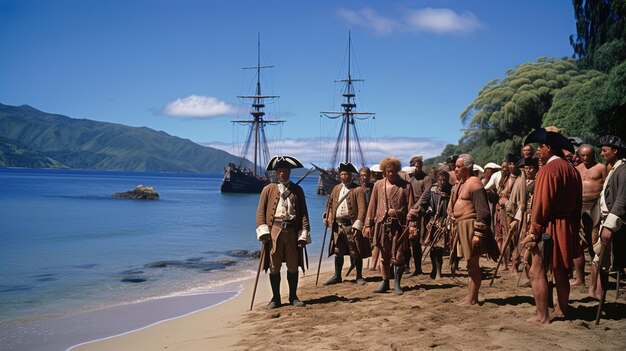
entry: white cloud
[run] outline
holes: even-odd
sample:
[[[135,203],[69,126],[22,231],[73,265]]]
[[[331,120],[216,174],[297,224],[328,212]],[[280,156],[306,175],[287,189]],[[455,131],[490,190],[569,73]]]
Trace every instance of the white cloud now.
[[[417,31],[432,32],[440,34],[455,33],[461,33],[470,32],[482,25],[475,15],[470,12],[466,12],[462,14],[458,14],[454,11],[450,9],[442,8],[437,9],[433,8],[425,8],[423,9],[409,11],[406,15],[406,24],[412,29]]]
[[[163,109],[162,113],[169,116],[192,118],[206,118],[219,116],[236,114],[237,110],[236,107],[214,97],[206,96],[192,95],[185,98],[179,98],[174,101],[167,104]]]
[[[398,137],[383,137],[373,141],[362,141],[362,148],[367,151],[366,157],[371,164],[377,164],[383,157],[391,156],[399,158],[403,165],[407,165],[411,157],[418,154],[423,156],[426,159],[440,155],[447,143],[441,140],[426,138]],[[299,159],[306,165],[310,163],[314,163],[319,166],[328,167],[328,160],[323,159],[320,150],[321,146],[335,143],[334,138],[303,138],[299,139],[289,138],[291,139],[273,140],[269,140],[269,148],[276,154],[284,154],[291,155]],[[200,144],[223,150],[235,155],[239,155],[240,150],[231,143],[217,142],[208,142]]]
[[[404,10],[398,14],[397,18],[383,16],[378,14],[371,8],[365,8],[355,11],[356,10],[339,9],[337,14],[349,24],[353,26],[359,26],[371,29],[378,35],[388,35],[395,31],[410,32],[429,32],[439,34],[458,34],[467,33],[481,27],[482,25],[476,16],[470,12],[465,12],[460,14],[451,9],[443,8],[427,8],[411,10],[412,9]]]
[[[391,34],[397,24],[396,24],[394,20],[386,18],[377,14],[371,8],[365,8],[359,11],[355,11],[343,9],[339,9],[338,14],[351,25],[364,27],[373,29],[377,34],[382,35]]]

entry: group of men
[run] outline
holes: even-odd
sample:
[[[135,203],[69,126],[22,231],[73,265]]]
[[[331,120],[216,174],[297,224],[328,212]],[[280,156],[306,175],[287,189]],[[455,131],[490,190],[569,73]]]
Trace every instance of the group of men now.
[[[338,168],[341,183],[337,185],[329,196],[322,222],[332,232],[327,253],[334,256],[334,275],[325,283],[329,285],[341,283],[345,256],[349,256],[351,269],[355,268],[356,284],[365,285],[363,260],[369,257],[370,269],[380,271],[382,282],[374,292],[383,293],[391,290],[390,279],[394,280],[393,292],[398,295],[403,294],[402,277],[408,272],[411,259],[414,263],[413,275],[422,274],[422,254],[428,254],[432,263],[431,278],[441,278],[444,253],[449,253],[453,275],[461,259],[466,262],[469,275],[468,294],[457,305],[476,305],[482,279],[479,260],[482,254],[494,260],[504,260],[506,270],[510,264],[522,273],[527,272],[538,312],[529,320],[545,324],[555,316],[565,316],[571,284],[584,284],[585,246],[594,262],[589,291],[591,296],[600,297],[606,287],[601,278],[607,276],[609,265],[618,271],[624,267],[623,257],[626,241],[625,213],[626,191],[626,144],[620,137],[609,135],[598,138],[594,143],[607,165],[595,161],[595,148],[591,145],[575,145],[557,131],[541,128],[527,136],[520,156],[507,155],[500,166],[490,162],[482,170],[468,153],[449,158],[446,165],[433,169],[431,176],[424,172],[421,157],[412,157],[410,174],[404,176],[399,159],[387,157],[378,164],[383,174],[372,183],[370,168],[357,170],[351,163],[341,163]],[[257,212],[257,236],[264,244],[265,267],[270,269],[270,281],[273,295],[269,308],[280,307],[280,269],[283,261],[287,263],[290,304],[304,306],[297,296],[298,265],[302,265],[303,247],[310,242],[308,211],[302,188],[289,179],[290,169],[303,166],[291,156],[276,156],[267,167],[277,172],[279,183],[266,186],[261,195]],[[548,282],[554,280],[558,302],[553,311],[549,313]],[[572,269],[577,279],[569,281]],[[358,185],[352,176],[359,173]]]

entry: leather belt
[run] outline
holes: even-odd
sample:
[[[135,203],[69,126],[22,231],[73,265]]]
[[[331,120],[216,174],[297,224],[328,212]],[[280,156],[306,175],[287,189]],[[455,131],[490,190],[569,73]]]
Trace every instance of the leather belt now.
[[[335,221],[339,224],[345,226],[351,226],[352,224],[352,222],[350,218],[348,217],[344,217],[340,218],[335,218]]]
[[[295,226],[295,221],[275,221],[273,225],[278,227],[285,228],[294,228]]]

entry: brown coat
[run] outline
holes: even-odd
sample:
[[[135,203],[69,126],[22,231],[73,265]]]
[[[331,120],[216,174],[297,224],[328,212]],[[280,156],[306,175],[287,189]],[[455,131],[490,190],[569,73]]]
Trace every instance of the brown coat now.
[[[553,242],[552,267],[566,269],[573,266],[573,259],[578,250],[578,236],[582,203],[582,181],[579,172],[575,170],[573,166],[561,158],[557,158],[540,168],[536,176],[533,199],[531,231],[537,237],[537,241],[541,240],[542,233],[546,232],[552,235]]]
[[[362,230],[367,209],[366,204],[366,200],[364,190],[353,183],[350,183],[347,187],[351,189],[344,201],[347,205],[350,219],[353,223],[354,229]],[[333,189],[329,197],[327,218],[329,226],[332,226],[334,222],[337,209],[339,205],[339,200],[341,200],[340,192],[343,187],[343,184],[338,184]],[[360,224],[354,225],[358,220]]]
[[[261,235],[268,233],[274,222],[274,217],[280,197],[280,192],[276,183],[272,183],[264,187],[260,196],[256,214],[257,236],[259,240]],[[304,193],[301,187],[292,182],[289,188],[291,193],[289,197],[295,207],[296,216],[294,228],[298,236],[298,240],[305,240],[310,244],[310,237],[309,233],[310,229],[307,206]],[[266,228],[262,226],[267,225],[267,231],[263,233]]]

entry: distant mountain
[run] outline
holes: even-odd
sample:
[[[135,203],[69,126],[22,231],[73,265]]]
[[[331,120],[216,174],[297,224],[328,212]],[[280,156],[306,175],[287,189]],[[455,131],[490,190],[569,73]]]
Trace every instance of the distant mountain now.
[[[228,162],[239,162],[239,158],[221,150],[199,145],[187,139],[178,138],[161,131],[157,131],[144,127],[133,127],[84,119],[76,119],[61,115],[45,113],[27,105],[13,106],[0,104],[0,167],[65,168],[110,170],[221,173]],[[246,166],[251,168],[251,163],[246,160]]]

